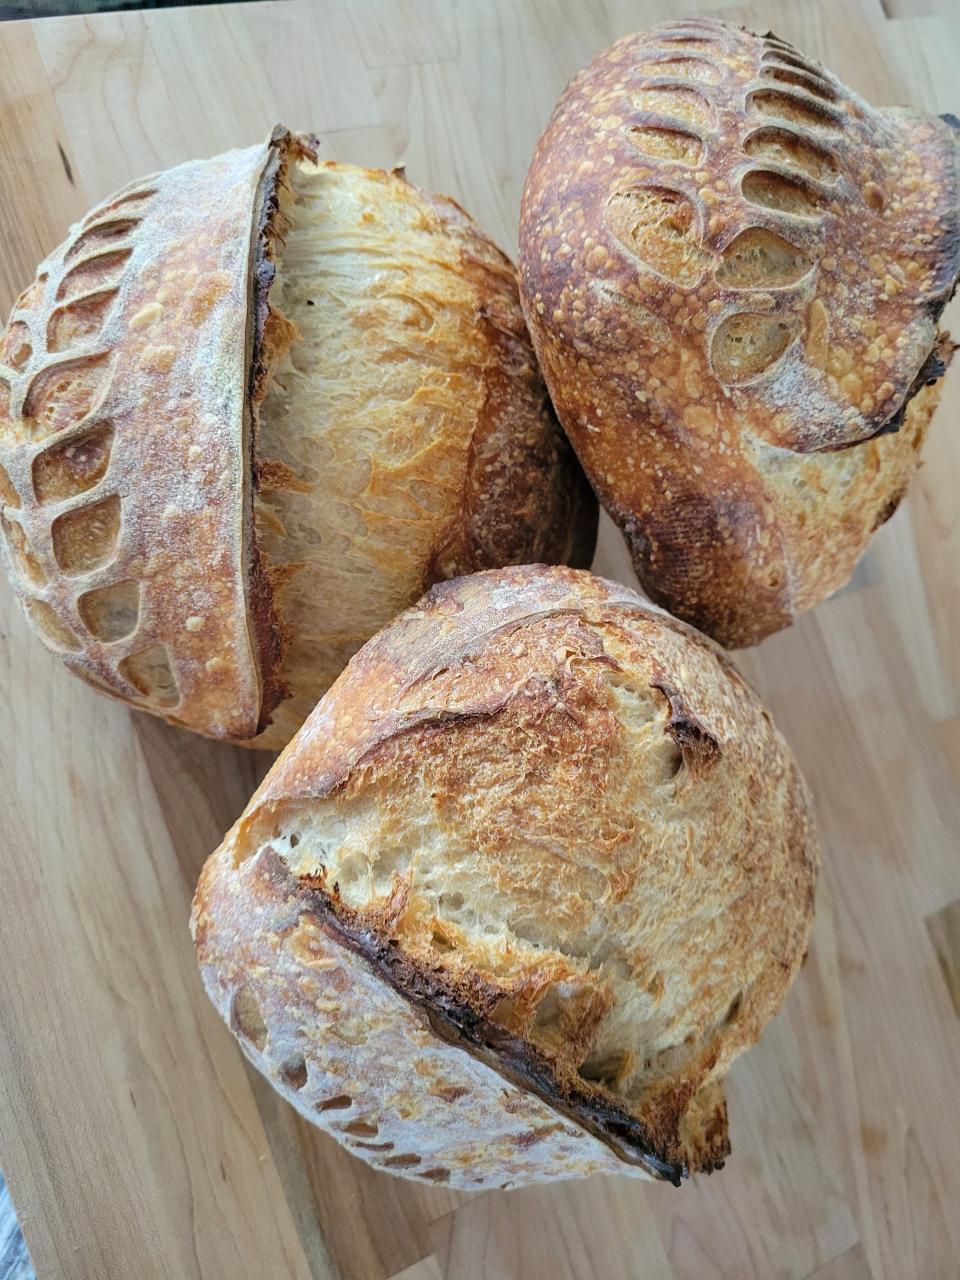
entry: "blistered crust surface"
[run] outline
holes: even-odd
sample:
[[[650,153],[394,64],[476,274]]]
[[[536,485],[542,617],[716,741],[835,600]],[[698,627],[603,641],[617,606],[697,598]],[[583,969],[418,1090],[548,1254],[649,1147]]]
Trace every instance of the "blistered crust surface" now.
[[[596,503],[550,407],[522,316],[513,266],[454,202],[421,191],[398,174],[329,162],[292,166],[270,306],[294,331],[269,372],[257,436],[256,527],[287,641],[281,674],[292,692],[256,745],[283,746],[362,643],[438,579],[497,565],[535,560],[590,562],[596,519]]]
[[[244,418],[252,217],[269,147],[259,146],[175,168],[134,184],[94,209],[39,269],[35,283],[18,300],[0,344],[0,456],[7,560],[18,595],[41,637],[79,675],[100,689],[201,732],[224,737],[248,737],[258,729],[261,697],[257,655],[251,638],[245,587],[244,493],[250,474]]]
[[[329,1029],[354,995],[343,979],[316,1032],[313,972],[282,960],[282,979],[267,963],[251,967],[250,946],[284,946],[262,913],[283,907],[287,920],[321,933],[330,968],[369,974],[412,1008],[443,1042],[454,1095],[458,1060],[475,1059],[552,1110],[559,1145],[541,1143],[520,1161],[513,1147],[492,1145],[483,1182],[571,1176],[606,1160],[672,1179],[722,1163],[729,1146],[720,1082],[734,1057],[753,1042],[780,1004],[806,950],[818,854],[802,778],[765,712],[719,650],[626,589],[571,570],[526,566],[442,584],[361,650],[285,752],[206,871],[194,907],[198,946],[208,988],[223,1012],[252,977],[263,1031],[260,1066],[277,1079],[270,1034],[300,1020],[305,1081],[328,1087]],[[473,1085],[446,1109],[406,1128],[404,1150],[453,1170],[493,1097]],[[351,1099],[364,1089],[364,1115],[381,1133],[394,1108],[367,1063],[353,1059]],[[406,1069],[404,1037],[392,1016],[363,1033],[366,1053]],[[590,1144],[569,1146],[569,1125],[590,1135]]]
[[[921,385],[939,376],[952,348],[936,350],[938,317],[960,270],[957,149],[950,124],[903,109],[875,110],[824,69],[776,38],[702,20],[672,23],[620,40],[571,81],[540,141],[526,184],[521,223],[521,291],[541,363],[558,412],[598,492],[627,535],[641,579],[658,598],[729,645],[754,642],[845,582],[873,529],[903,495],[932,405],[929,398],[904,431],[905,402]]]

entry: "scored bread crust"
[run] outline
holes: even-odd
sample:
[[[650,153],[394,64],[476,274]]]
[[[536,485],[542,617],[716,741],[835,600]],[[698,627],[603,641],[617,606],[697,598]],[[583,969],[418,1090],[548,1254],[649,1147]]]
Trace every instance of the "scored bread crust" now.
[[[422,193],[395,175],[333,165],[382,187],[384,199],[412,208],[451,252],[433,299],[448,345],[353,298],[344,302],[344,326],[424,372],[424,388],[396,413],[390,429],[409,448],[430,376],[457,385],[476,410],[441,414],[435,434],[399,479],[389,480],[389,443],[380,440],[371,467],[382,479],[339,509],[341,528],[321,540],[314,525],[329,467],[306,466],[300,475],[276,456],[277,435],[263,416],[271,381],[296,352],[300,334],[279,303],[278,269],[290,223],[294,167],[316,166],[316,140],[278,127],[264,144],[146,177],[98,206],[39,268],[37,279],[18,301],[0,341],[0,491],[6,559],[19,598],[41,638],[74,672],[100,690],[201,733],[275,750],[285,743],[359,643],[438,578],[507,560],[566,559],[588,564],[596,534],[597,503],[550,408],[526,331],[512,266],[454,202]],[[289,608],[292,596],[308,600],[316,619],[331,611],[329,572],[350,529],[367,518],[391,548],[374,548],[396,600],[361,572],[350,586],[381,604],[373,624],[336,644],[321,629],[311,650],[298,630],[306,611]],[[407,546],[431,524],[416,492],[433,484],[429,448],[462,452],[461,484],[433,541],[409,574]],[[384,236],[382,279],[409,267],[388,257],[405,246]],[[289,549],[287,517],[308,557]],[[364,210],[372,225],[382,209]]]
[[[192,923],[203,977],[211,998],[254,1062],[299,1110],[378,1167],[462,1186],[500,1185],[614,1170],[670,1179],[720,1166],[729,1149],[721,1077],[777,1010],[806,950],[818,854],[803,781],[770,719],[719,649],[626,588],[576,571],[529,566],[480,574],[436,587],[359,652],[284,753],[200,877]],[[431,820],[442,823],[451,866],[450,831],[463,831],[471,878],[430,901],[429,875],[413,872],[414,847],[428,844]],[[655,771],[648,783],[629,773],[623,813],[616,806],[631,713],[620,711],[610,680],[648,710],[637,739]],[[519,904],[535,923],[500,937],[441,908],[456,899],[481,915],[495,899]],[[394,868],[371,893],[358,895],[350,861],[359,851]],[[663,1012],[666,1040],[644,1045],[632,1019],[639,1004],[650,1018]],[[620,958],[588,960],[587,933],[599,928]],[[514,816],[496,806],[504,777],[518,786]],[[681,824],[663,831],[642,809],[649,799]],[[571,938],[533,938],[556,918]],[[650,822],[649,844],[621,851]],[[407,862],[393,861],[400,828]]]
[[[263,337],[264,236],[279,170],[301,143],[279,129],[266,144],[187,164],[141,179],[95,208],[39,268],[36,280],[17,301],[0,346],[0,442],[7,560],[18,596],[42,638],[75,673],[95,687],[199,732],[225,738],[252,738],[279,695],[275,670],[278,651],[268,586],[260,571],[251,528],[253,381]]]
[[[937,334],[937,321],[960,273],[960,204],[956,123],[900,108],[875,109],[786,42],[710,20],[672,22],[618,41],[571,81],[540,140],[526,180],[521,216],[520,293],[554,405],[599,495],[627,537],[637,572],[651,596],[728,646],[753,644],[844,584],[874,530],[895,511],[913,471],[952,345]]]

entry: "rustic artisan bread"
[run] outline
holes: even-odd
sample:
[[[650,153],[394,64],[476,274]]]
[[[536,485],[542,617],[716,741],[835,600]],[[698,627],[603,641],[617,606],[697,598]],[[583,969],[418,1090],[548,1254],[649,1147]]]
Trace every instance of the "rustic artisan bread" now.
[[[713,21],[673,22],[620,40],[571,81],[541,139],[524,188],[521,234],[521,293],[540,362],[557,411],[602,501],[627,536],[637,573],[651,596],[730,646],[750,644],[787,624],[846,581],[873,532],[896,508],[912,474],[952,347],[936,326],[960,270],[956,122],[898,108],[876,110],[784,41]]]
[[[75,672],[101,689],[205,734],[282,746],[358,645],[438,578],[527,559],[590,561],[596,516],[594,501],[550,410],[525,329],[511,265],[454,202],[419,191],[400,175],[317,162],[309,140],[278,130],[268,143],[148,177],[98,206],[48,259],[16,306],[0,342],[0,480],[7,559],[18,594],[41,637]]]
[[[359,652],[292,741],[201,876],[192,924],[206,989],[252,1061],[299,1110],[378,1168],[462,1187],[512,1184],[607,1171],[672,1179],[718,1166],[729,1150],[722,1077],[779,1007],[803,957],[810,928],[818,853],[802,777],[766,711],[720,650],[625,587],[570,569],[529,566],[478,574],[435,587]]]

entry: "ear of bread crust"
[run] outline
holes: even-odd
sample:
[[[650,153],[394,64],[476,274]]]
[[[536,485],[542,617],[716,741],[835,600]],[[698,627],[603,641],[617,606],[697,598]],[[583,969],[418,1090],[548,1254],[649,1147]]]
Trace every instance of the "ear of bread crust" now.
[[[674,1180],[721,1163],[729,1149],[721,1077],[777,1009],[805,951],[818,855],[802,781],[780,737],[722,652],[630,591],[580,572],[527,567],[482,574],[435,588],[359,652],[274,768],[205,872],[195,903],[194,929],[207,988],[226,1019],[248,988],[258,1011],[245,1047],[264,1072],[282,1083],[291,1054],[302,1064],[296,1102],[305,1112],[333,1096],[340,1078],[362,1124],[409,1157],[424,1153],[458,1187],[561,1177],[619,1166]],[[433,1109],[434,1070],[425,1070],[423,1111],[418,1110],[415,1061],[428,1044],[443,1050],[444,1117]],[[488,1115],[517,1086],[530,1103],[521,1133],[507,1116]],[[384,1000],[420,1025],[409,1063]],[[380,983],[371,1021],[361,1015],[370,981]],[[357,1153],[388,1169],[391,1161],[361,1142]],[[337,1124],[320,1106],[320,1121],[340,1135],[360,1132]],[[343,1050],[336,1028],[344,1018],[354,1027]],[[390,1088],[371,1064],[390,1061]],[[497,1139],[481,1151],[479,1123]]]
[[[258,568],[250,511],[254,384],[247,378],[263,347],[265,246],[275,208],[274,189],[288,151],[301,145],[281,129],[267,143],[144,178],[97,207],[39,269],[37,279],[16,304],[0,348],[0,449],[5,487],[4,542],[16,592],[41,637],[75,673],[99,689],[200,732],[225,738],[252,737],[276,700],[277,641],[269,590]]]
[[[541,139],[526,180],[521,219],[521,288],[527,318],[556,409],[604,505],[627,535],[638,574],[652,596],[729,646],[755,643],[845,583],[872,533],[906,490],[953,346],[936,329],[960,271],[960,208],[956,131],[947,121],[902,109],[875,110],[820,66],[777,38],[706,20],[669,24],[620,40],[572,80]]]

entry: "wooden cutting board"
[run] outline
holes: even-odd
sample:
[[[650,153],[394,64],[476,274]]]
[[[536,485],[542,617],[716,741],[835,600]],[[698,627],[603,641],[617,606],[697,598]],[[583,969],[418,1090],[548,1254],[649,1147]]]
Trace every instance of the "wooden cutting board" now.
[[[252,1074],[202,993],[186,925],[191,894],[202,861],[240,810],[268,760],[189,736],[103,699],[74,679],[31,636],[2,584],[0,808],[0,1158],[41,1278],[72,1280],[264,1280],[340,1276],[344,1280],[697,1280],[817,1276],[818,1280],[935,1280],[960,1275],[960,1145],[956,1101],[960,1075],[960,368],[955,367],[911,498],[877,537],[849,589],[742,661],[794,746],[814,790],[826,861],[810,957],[780,1017],[733,1071],[729,1090],[734,1154],[724,1172],[677,1189],[611,1178],[475,1196],[419,1187],[371,1171],[301,1121]],[[0,24],[0,304],[4,314],[38,262],[91,203],[145,172],[261,139],[276,121],[317,131],[329,156],[374,165],[406,164],[415,182],[456,196],[503,245],[514,247],[521,182],[536,138],[567,78],[613,37],[696,6],[619,0],[353,0],[348,4],[257,4]],[[784,36],[825,61],[868,98],[943,111],[960,108],[960,17],[955,0],[781,0],[777,4],[701,8]],[[632,581],[621,540],[605,524],[597,566]]]

